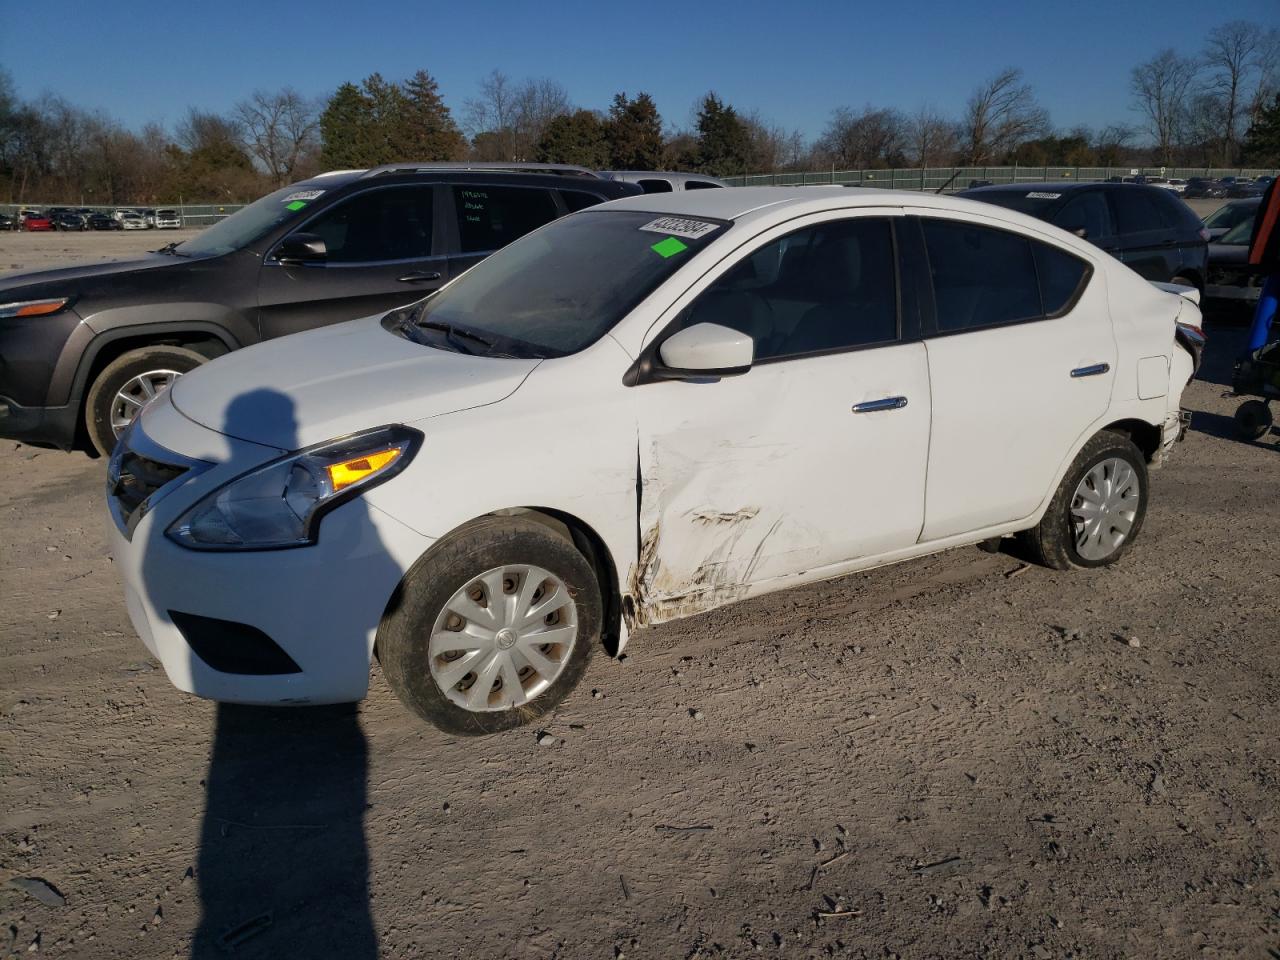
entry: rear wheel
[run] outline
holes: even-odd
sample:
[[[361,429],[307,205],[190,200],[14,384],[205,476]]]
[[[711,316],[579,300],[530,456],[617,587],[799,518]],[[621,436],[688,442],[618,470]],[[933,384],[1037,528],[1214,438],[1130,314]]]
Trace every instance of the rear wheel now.
[[[535,519],[517,516],[483,518],[444,540],[407,573],[397,597],[379,627],[376,650],[386,678],[402,702],[420,716],[448,732],[472,735],[492,733],[530,722],[557,706],[580,681],[601,634],[602,595],[592,566],[570,540]]]
[[[1122,434],[1105,431],[1091,439],[1079,453],[1064,477],[1039,525],[1023,536],[1035,558],[1047,566],[1057,569],[1104,566],[1116,562],[1127,550],[1140,531],[1145,517],[1149,489],[1146,463],[1142,453],[1128,437]]]
[[[1242,403],[1235,412],[1234,418],[1239,436],[1247,440],[1259,440],[1269,432],[1273,424],[1273,416],[1269,406],[1266,402],[1255,399],[1250,399]]]
[[[108,365],[93,382],[86,397],[85,410],[86,431],[95,449],[104,456],[109,455],[117,439],[145,403],[170,386],[178,377],[205,362],[206,358],[199,353],[182,347],[157,345],[127,352]]]

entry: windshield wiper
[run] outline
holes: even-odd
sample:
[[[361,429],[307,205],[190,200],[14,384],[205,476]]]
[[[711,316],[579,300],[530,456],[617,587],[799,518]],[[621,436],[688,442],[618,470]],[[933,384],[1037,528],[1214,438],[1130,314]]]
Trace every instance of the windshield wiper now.
[[[437,330],[444,333],[446,340],[461,351],[465,352],[455,338],[470,340],[479,344],[488,351],[494,347],[494,342],[486,337],[463,328],[457,327],[446,322],[433,320],[423,320],[415,322],[416,327]]]
[[[185,254],[178,253],[176,249],[180,242],[174,241],[154,251],[155,253],[176,255],[185,257]]]

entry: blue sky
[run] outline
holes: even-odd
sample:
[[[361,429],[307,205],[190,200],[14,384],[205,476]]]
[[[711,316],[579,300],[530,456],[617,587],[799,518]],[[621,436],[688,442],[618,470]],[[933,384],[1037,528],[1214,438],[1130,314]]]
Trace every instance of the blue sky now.
[[[849,3],[792,0],[676,3],[403,2],[388,0],[372,3],[191,2],[0,0],[0,60],[24,98],[50,91],[86,108],[103,109],[132,127],[153,120],[172,126],[191,105],[222,112],[255,90],[291,85],[307,95],[326,94],[344,80],[359,80],[374,70],[398,80],[423,67],[435,76],[456,116],[483,76],[496,67],[515,78],[548,76],[561,81],[579,106],[605,108],[615,91],[650,91],[669,125],[688,127],[694,103],[708,88],[738,107],[811,137],[820,132],[834,106],[871,103],[911,111],[925,104],[956,115],[977,82],[1006,65],[1021,66],[1057,127],[1137,121],[1129,108],[1129,68],[1166,46],[1195,53],[1207,28],[1233,17],[1280,27],[1278,0],[1236,0],[1226,5],[1174,1],[1154,5],[1083,1],[1051,4],[1029,0]]]

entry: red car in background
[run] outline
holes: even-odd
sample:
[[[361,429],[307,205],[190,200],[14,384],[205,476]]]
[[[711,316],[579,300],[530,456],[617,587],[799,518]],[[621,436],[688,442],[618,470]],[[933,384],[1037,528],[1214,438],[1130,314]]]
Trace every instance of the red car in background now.
[[[53,226],[52,221],[47,215],[33,211],[29,211],[22,214],[22,221],[23,229],[27,231],[53,231]]]

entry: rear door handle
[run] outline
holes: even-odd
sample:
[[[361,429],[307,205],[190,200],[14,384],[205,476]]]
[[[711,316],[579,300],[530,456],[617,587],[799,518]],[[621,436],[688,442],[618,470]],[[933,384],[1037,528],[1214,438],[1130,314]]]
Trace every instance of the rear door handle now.
[[[876,400],[853,404],[852,413],[867,413],[899,409],[907,406],[909,400],[904,396],[894,396]]]
[[[1107,363],[1099,363],[1073,369],[1069,375],[1073,378],[1081,378],[1101,375],[1109,372],[1111,366]]]
[[[416,283],[429,282],[439,280],[442,275],[438,272],[413,272],[397,278],[399,282]]]

